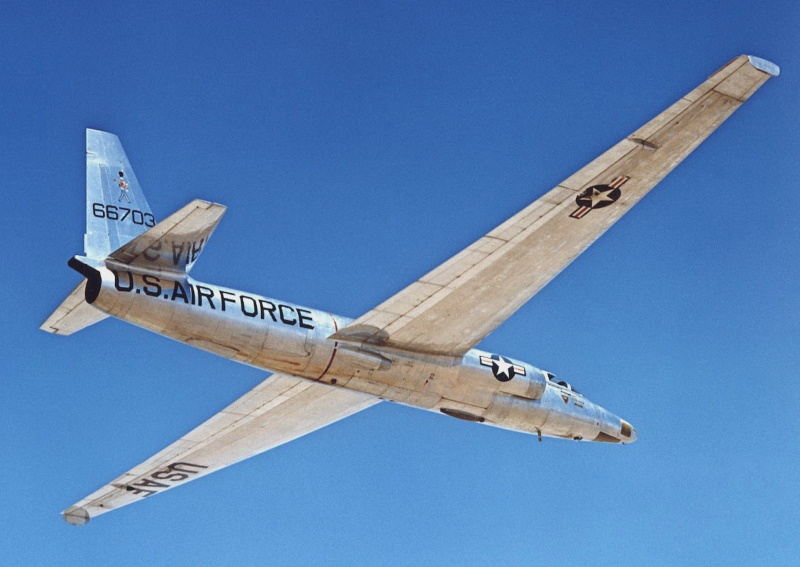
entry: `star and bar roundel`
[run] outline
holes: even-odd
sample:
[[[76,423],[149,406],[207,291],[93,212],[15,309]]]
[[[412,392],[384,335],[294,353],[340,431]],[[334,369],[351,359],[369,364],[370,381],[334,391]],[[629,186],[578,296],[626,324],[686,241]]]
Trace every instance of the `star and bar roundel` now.
[[[583,190],[575,199],[578,208],[569,215],[571,218],[580,219],[584,217],[589,211],[606,207],[617,201],[620,197],[622,193],[620,187],[631,178],[627,176],[617,176],[612,182],[607,185],[597,185],[591,186]]]
[[[505,382],[511,380],[515,375],[526,376],[526,371],[523,366],[515,364],[506,358],[496,354],[489,356],[480,356],[480,364],[491,368],[493,374],[498,381]]]

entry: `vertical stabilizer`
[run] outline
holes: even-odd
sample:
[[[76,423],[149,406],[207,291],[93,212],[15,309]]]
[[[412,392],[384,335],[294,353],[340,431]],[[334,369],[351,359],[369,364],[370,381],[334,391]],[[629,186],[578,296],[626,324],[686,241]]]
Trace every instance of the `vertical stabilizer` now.
[[[110,133],[86,129],[86,187],[87,191],[86,210],[86,231],[84,239],[85,255],[96,260],[104,259],[113,251],[118,249],[156,224],[149,205],[142,191],[132,167],[117,136]]]
[[[109,255],[156,225],[155,219],[117,136],[97,130],[86,129],[86,230],[84,238],[85,256],[92,259],[104,261]],[[40,327],[44,331],[61,335],[68,335],[104,319],[107,315],[91,306],[85,299],[86,282],[81,282]]]

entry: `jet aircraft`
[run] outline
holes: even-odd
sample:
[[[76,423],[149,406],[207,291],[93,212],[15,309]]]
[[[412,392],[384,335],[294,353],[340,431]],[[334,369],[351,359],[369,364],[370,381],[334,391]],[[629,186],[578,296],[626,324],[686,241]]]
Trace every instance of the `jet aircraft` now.
[[[67,523],[83,525],[96,516],[165,491],[282,444],[386,400],[466,420],[536,435],[625,445],[638,439],[633,425],[587,399],[566,381],[523,361],[474,347],[543,287],[646,194],[779,69],[764,59],[744,55],[737,57],[659,115],[464,250],[356,320],[251,293],[194,280],[189,274],[224,212],[225,206],[197,199],[157,223],[117,136],[92,129],[86,131],[86,228],[83,255],[72,257],[67,264],[85,277],[40,328],[48,332],[65,336],[112,316],[229,359],[272,372],[261,384],[168,447],[62,512]]]

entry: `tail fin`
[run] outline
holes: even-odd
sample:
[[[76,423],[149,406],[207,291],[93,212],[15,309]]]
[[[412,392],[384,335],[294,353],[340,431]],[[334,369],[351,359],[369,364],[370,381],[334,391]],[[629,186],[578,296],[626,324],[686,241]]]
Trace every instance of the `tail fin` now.
[[[155,219],[117,136],[97,130],[86,129],[86,231],[84,239],[85,255],[90,258],[101,260],[156,224]]]
[[[86,231],[84,239],[85,254],[88,258],[104,260],[112,253],[156,224],[150,208],[117,136],[97,130],[86,129]],[[40,327],[44,331],[61,335],[69,335],[107,317],[107,315],[89,305],[84,298],[85,282],[81,282]]]

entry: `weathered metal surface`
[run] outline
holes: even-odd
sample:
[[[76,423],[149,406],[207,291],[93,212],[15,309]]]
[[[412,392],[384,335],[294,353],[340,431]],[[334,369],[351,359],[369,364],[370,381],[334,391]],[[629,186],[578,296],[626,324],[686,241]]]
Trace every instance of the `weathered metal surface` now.
[[[777,75],[777,66],[741,55],[656,118],[475,243],[356,321],[278,300],[194,280],[187,275],[224,212],[224,206],[196,200],[156,225],[116,136],[96,131],[87,132],[87,219],[86,254],[71,259],[69,264],[87,278],[41,327],[49,332],[68,334],[110,315],[218,355],[276,373],[249,393],[159,453],[63,512],[66,521],[81,526],[97,515],[169,489],[296,438],[386,399],[453,417],[537,435],[620,444],[635,442],[638,434],[629,423],[583,397],[568,384],[527,363],[471,348],[568,264],[629,209],[721,123],[771,75]],[[129,199],[131,208],[120,205],[122,198]]]
[[[69,335],[108,317],[108,315],[91,306],[84,300],[86,283],[82,281],[48,318],[39,328],[44,331],[61,335]]]
[[[405,289],[362,316],[334,336],[338,340],[370,343],[413,351],[450,355],[462,355],[488,335],[570,263],[646,194],[770,77],[770,66],[743,55],[735,59],[661,114],[482,238]],[[618,177],[625,177],[624,186],[615,195],[604,189]]]
[[[274,374],[255,388],[168,447],[77,503],[63,512],[65,521],[77,525],[85,525],[91,518],[178,486],[297,438],[376,404],[380,400],[341,389],[337,389],[282,374]]]

